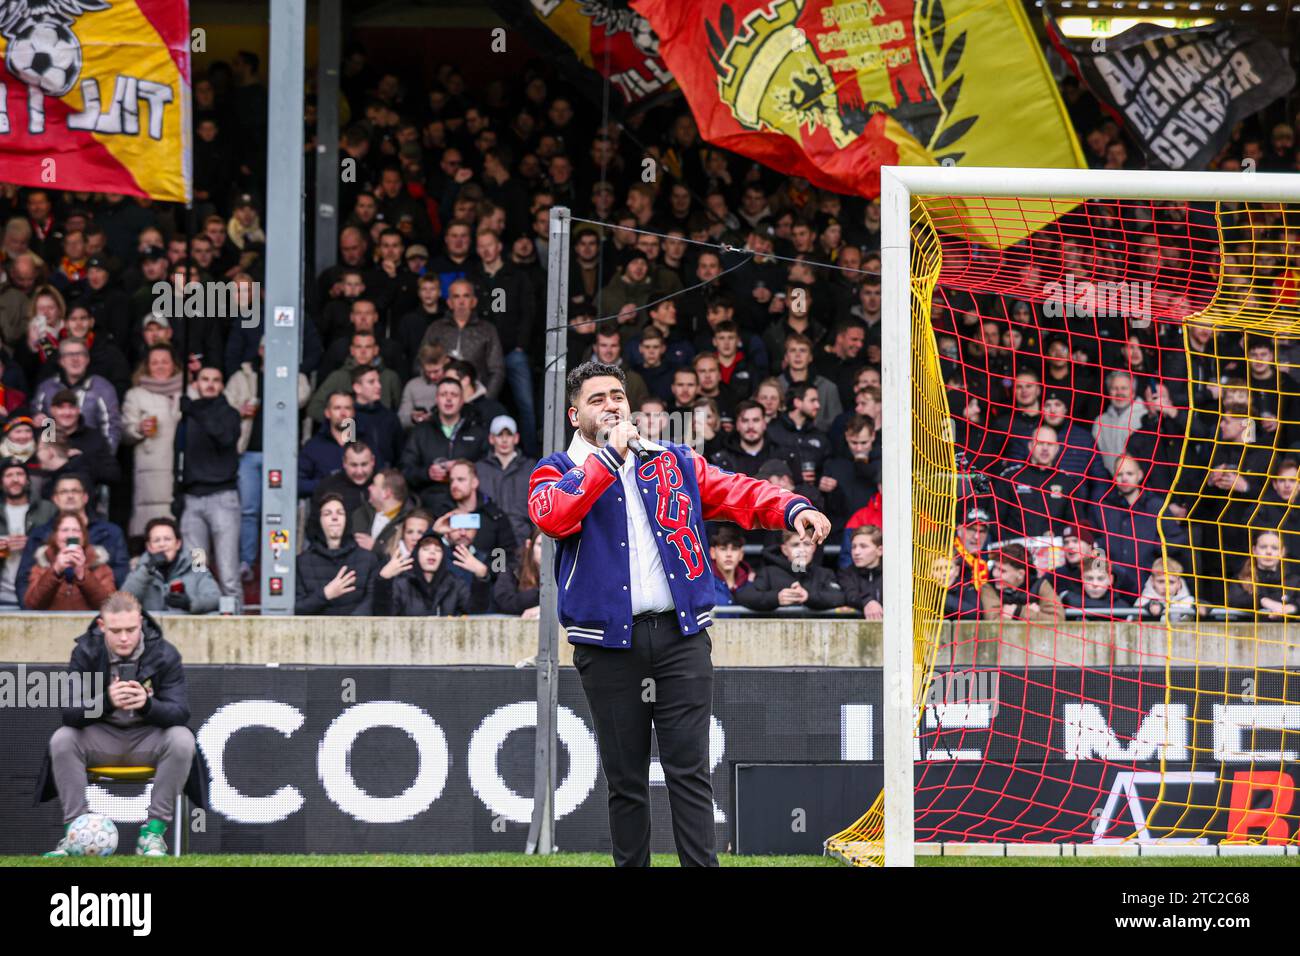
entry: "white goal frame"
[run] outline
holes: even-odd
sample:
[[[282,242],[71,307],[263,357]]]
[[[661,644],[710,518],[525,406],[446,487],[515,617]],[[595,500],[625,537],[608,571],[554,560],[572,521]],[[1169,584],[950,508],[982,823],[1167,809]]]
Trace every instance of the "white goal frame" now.
[[[886,867],[914,865],[913,653],[911,625],[913,596],[911,506],[912,467],[911,312],[911,203],[914,196],[1049,198],[1073,197],[1189,201],[1244,201],[1300,203],[1300,173],[1188,172],[972,167],[890,167],[881,168],[881,212],[883,453],[882,498],[890,511],[883,527],[885,561],[883,574],[884,622],[883,672],[884,854]]]

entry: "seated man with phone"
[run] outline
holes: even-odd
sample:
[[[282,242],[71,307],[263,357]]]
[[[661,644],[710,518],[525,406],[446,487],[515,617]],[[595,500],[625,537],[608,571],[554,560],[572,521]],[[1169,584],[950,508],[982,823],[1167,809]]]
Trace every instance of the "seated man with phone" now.
[[[75,643],[68,668],[72,673],[88,676],[95,693],[80,706],[64,707],[61,726],[53,735],[36,786],[37,803],[58,797],[62,805],[65,836],[48,856],[68,856],[67,825],[87,811],[87,768],[93,766],[153,766],[155,772],[147,818],[136,843],[136,854],[154,857],[167,855],[164,833],[173,820],[177,793],[182,790],[200,807],[206,807],[206,772],[197,753],[193,732],[186,726],[190,719],[187,685],[180,652],[164,638],[158,624],[143,611],[138,600],[129,592],[116,591],[102,604],[98,617]]]

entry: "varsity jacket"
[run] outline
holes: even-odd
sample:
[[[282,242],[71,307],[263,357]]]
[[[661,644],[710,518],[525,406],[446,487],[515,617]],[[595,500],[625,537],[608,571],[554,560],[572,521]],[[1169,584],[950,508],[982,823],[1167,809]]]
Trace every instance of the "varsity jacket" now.
[[[543,532],[556,540],[554,571],[559,588],[558,613],[570,641],[626,650],[630,646],[632,626],[628,521],[621,471],[627,461],[607,445],[597,451],[576,434],[567,451],[545,457],[531,473],[528,502],[530,518]],[[705,522],[728,519],[746,529],[792,527],[797,514],[814,506],[805,498],[782,490],[771,484],[722,470],[683,445],[641,441],[652,457],[643,463],[631,456],[642,504],[652,527],[682,633],[691,636],[711,624],[711,611],[715,603],[714,572],[709,558]]]

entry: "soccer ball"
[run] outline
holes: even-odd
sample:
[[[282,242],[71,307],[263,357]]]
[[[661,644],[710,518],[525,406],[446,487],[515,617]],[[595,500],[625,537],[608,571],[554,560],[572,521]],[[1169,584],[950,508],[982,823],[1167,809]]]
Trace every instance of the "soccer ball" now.
[[[48,96],[59,97],[69,92],[80,75],[82,64],[82,51],[78,40],[69,28],[55,21],[36,21],[26,25],[11,37],[7,45],[5,62],[9,73],[29,85],[38,87]]]
[[[636,47],[649,57],[657,57],[659,52],[659,39],[651,27],[649,22],[645,17],[637,16],[631,28],[632,38]]]
[[[114,853],[118,845],[118,831],[113,821],[104,815],[93,813],[85,813],[74,819],[67,832],[68,850],[69,856],[108,856]]]

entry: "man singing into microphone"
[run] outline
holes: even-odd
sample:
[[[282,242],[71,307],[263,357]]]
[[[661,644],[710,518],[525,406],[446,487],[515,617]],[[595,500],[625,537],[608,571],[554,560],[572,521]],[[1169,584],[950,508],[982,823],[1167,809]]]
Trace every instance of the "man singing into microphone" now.
[[[714,589],[704,522],[729,519],[745,528],[793,529],[820,544],[830,531],[830,521],[804,498],[751,478],[722,471],[686,446],[641,439],[630,417],[623,370],[591,360],[571,370],[565,382],[569,421],[578,429],[567,451],[544,458],[530,475],[529,513],[536,526],[556,540],[555,576],[559,588],[558,615],[574,648],[574,660],[591,710],[609,791],[609,815],[615,865],[649,866],[651,838],[649,784],[652,721],[667,784],[675,842],[682,865],[716,866],[709,746],[712,681],[710,626]]]

